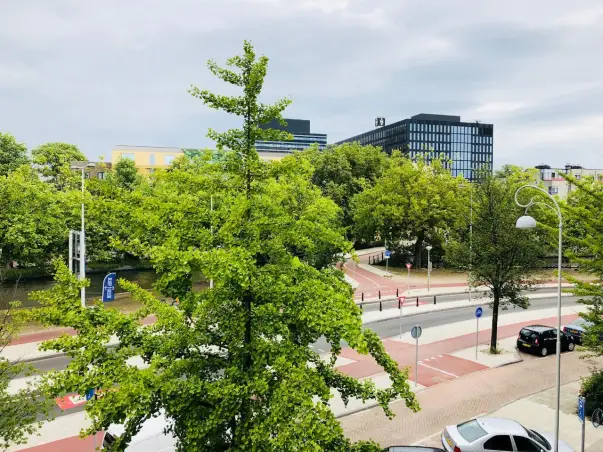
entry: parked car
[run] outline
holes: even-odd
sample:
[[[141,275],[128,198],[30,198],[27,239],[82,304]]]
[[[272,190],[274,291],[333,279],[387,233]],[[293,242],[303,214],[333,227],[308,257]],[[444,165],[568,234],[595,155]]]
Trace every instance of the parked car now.
[[[538,325],[533,325],[522,328],[519,333],[517,340],[517,350],[526,351],[539,354],[545,356],[556,351],[557,333],[557,329],[548,326]],[[566,350],[573,351],[575,347],[574,340],[572,336],[561,331],[561,351]]]
[[[554,450],[551,442],[555,440],[553,434],[541,433],[526,428],[516,421],[502,418],[481,417],[456,425],[447,426],[441,436],[442,444],[447,452],[548,452]],[[559,440],[558,448],[559,452],[576,452],[566,443]]]
[[[385,452],[446,452],[442,449],[433,447],[421,446],[391,446],[383,450]]]
[[[133,436],[128,446],[126,447],[125,452],[176,452],[176,439],[173,435],[164,433],[167,425],[167,418],[162,414],[159,416],[146,420],[137,434]],[[116,424],[109,426],[104,435],[101,449],[111,451],[112,446],[117,437],[121,436],[125,430],[123,425]]]
[[[566,325],[562,329],[565,333],[571,336],[576,344],[582,344],[582,336],[584,335],[586,328],[587,328],[593,325],[593,323],[588,321],[582,318],[579,318]]]

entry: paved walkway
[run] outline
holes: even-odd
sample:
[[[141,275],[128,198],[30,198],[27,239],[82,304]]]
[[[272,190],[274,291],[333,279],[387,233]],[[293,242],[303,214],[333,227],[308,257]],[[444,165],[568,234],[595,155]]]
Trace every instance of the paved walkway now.
[[[543,358],[523,354],[524,361],[510,366],[500,367],[482,372],[477,372],[439,384],[418,393],[417,397],[422,410],[418,413],[411,413],[400,400],[390,405],[396,416],[393,420],[388,420],[380,408],[374,408],[341,419],[341,423],[347,436],[354,440],[375,440],[383,446],[420,443],[426,443],[441,431],[447,425],[456,424],[473,417],[493,412],[502,406],[545,389],[553,387],[555,382],[555,356]],[[579,353],[564,353],[562,357],[562,384],[574,382],[590,373],[589,366],[594,363],[579,358]],[[597,364],[602,364],[603,360],[598,360]]]

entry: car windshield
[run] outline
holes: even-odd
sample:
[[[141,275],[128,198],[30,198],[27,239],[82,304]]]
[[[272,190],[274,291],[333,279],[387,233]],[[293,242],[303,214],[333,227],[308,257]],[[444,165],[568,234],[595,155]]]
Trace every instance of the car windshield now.
[[[526,429],[527,432],[530,438],[541,444],[545,446],[547,450],[550,450],[551,446],[550,444],[543,436],[536,432],[529,429]]]
[[[528,340],[533,341],[538,338],[538,334],[535,332],[531,330],[525,328],[520,331],[520,335],[523,339],[527,341]]]
[[[591,322],[589,322],[582,318],[578,318],[570,324],[570,328],[572,326],[577,326],[579,327],[586,328],[592,325]]]
[[[473,442],[487,434],[487,432],[480,426],[476,420],[473,420],[457,425],[457,429],[460,435],[468,442]]]

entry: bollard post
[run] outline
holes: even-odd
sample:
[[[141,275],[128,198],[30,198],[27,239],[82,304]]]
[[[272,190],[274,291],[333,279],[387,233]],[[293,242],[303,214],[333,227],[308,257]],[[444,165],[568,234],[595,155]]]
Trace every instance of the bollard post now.
[[[402,299],[398,298],[398,309],[401,309],[401,300]]]
[[[384,259],[384,254],[382,251],[381,256],[381,261],[385,260]]]
[[[381,292],[379,289],[378,294],[378,298],[381,299]]]
[[[361,311],[363,311],[363,304],[358,305],[360,306]]]
[[[400,296],[399,295],[399,290],[397,287],[396,292],[396,297]]]
[[[420,306],[419,305],[419,297],[417,297],[416,300],[416,307]]]
[[[361,296],[361,301],[364,301],[364,294],[362,291]]]
[[[379,311],[382,312],[382,303],[380,300],[379,307]]]
[[[434,294],[434,299],[433,300],[435,306],[436,303],[436,297]]]

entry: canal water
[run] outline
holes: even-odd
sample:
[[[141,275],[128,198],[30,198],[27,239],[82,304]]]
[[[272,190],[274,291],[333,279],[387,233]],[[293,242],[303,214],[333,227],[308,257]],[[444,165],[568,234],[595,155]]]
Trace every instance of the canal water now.
[[[0,285],[0,309],[5,309],[10,301],[20,301],[23,307],[33,307],[38,305],[37,301],[29,299],[28,294],[33,291],[44,290],[51,288],[55,282],[50,278],[40,278],[22,279],[17,282],[13,281],[7,281]],[[153,284],[158,279],[154,270],[122,270],[116,272],[118,280],[120,277],[136,283],[145,289],[151,289]],[[86,298],[93,298],[97,299],[101,297],[103,280],[107,273],[94,273],[86,275],[90,282],[90,286],[86,288]],[[116,289],[116,293],[121,293],[125,291],[117,285]]]

